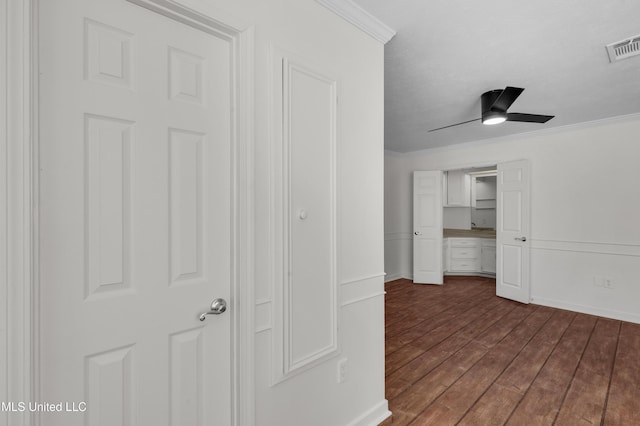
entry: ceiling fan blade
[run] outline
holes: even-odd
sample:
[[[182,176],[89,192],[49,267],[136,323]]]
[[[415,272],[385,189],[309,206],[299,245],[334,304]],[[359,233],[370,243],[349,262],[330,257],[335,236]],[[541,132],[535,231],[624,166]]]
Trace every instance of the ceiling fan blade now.
[[[464,124],[472,122],[481,120],[481,118],[477,118],[477,119],[470,120],[454,124],[438,128],[434,129],[428,130],[428,132],[431,132],[448,128]]]
[[[520,95],[524,90],[524,88],[519,88],[515,87],[507,86],[498,97],[491,106],[491,110],[506,111]]]
[[[554,116],[547,115],[531,114],[521,113],[507,113],[507,121],[524,122],[541,123],[545,123],[554,117]]]

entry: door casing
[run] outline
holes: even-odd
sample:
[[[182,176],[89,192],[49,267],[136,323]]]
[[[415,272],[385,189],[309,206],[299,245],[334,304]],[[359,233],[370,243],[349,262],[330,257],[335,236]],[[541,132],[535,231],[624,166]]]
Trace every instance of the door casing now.
[[[7,100],[6,123],[14,123],[6,139],[8,154],[7,187],[12,194],[8,204],[8,227],[14,231],[7,240],[8,252],[13,253],[9,258],[7,300],[9,326],[3,352],[7,359],[8,378],[6,392],[8,401],[37,401],[39,353],[38,343],[39,281],[39,245],[38,124],[38,0],[1,0],[0,6],[5,8],[8,61],[6,87],[13,89]],[[234,109],[233,142],[233,203],[235,211],[233,237],[235,254],[233,295],[237,308],[232,319],[234,332],[232,336],[233,354],[233,425],[255,425],[254,394],[254,335],[253,224],[254,210],[252,189],[254,141],[253,127],[254,93],[254,27],[224,15],[222,19],[205,15],[180,5],[172,0],[126,0],[201,30],[222,34],[231,39],[234,51],[233,88]],[[37,417],[27,411],[11,414],[11,425],[38,425]]]

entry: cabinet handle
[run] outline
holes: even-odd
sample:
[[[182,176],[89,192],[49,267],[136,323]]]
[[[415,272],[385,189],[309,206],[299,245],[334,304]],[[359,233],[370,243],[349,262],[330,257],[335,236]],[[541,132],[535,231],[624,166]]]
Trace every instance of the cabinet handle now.
[[[526,242],[527,238],[526,240],[526,237],[522,236],[524,237],[521,237],[517,238],[519,237],[514,238],[515,240],[523,242]]]

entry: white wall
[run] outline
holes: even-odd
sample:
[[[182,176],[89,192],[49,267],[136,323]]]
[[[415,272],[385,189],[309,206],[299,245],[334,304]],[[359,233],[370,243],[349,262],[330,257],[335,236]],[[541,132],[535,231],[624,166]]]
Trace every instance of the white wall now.
[[[412,256],[412,228],[410,211],[413,207],[412,188],[413,182],[412,175],[405,172],[405,157],[395,153],[387,151],[384,157],[384,265],[386,274],[385,281],[389,281],[401,278],[412,278],[413,261]]]
[[[386,213],[393,207],[394,211],[385,221],[385,227],[399,233],[410,231],[412,205],[407,201],[412,189],[407,183],[413,170],[454,169],[518,159],[530,159],[532,168],[531,215],[532,263],[531,290],[533,303],[558,307],[632,321],[640,323],[640,282],[637,277],[640,266],[640,193],[638,187],[638,159],[640,155],[640,116],[629,116],[555,130],[543,131],[510,138],[503,138],[456,146],[446,149],[427,150],[404,155],[393,154],[393,184],[386,184],[386,191],[395,193],[396,205],[386,207]],[[594,285],[594,276],[614,278],[614,289]],[[407,275],[406,261],[403,257],[397,263],[385,265],[391,270]],[[403,241],[403,246],[410,249],[410,241]],[[385,253],[394,249],[388,244]]]
[[[255,162],[256,220],[255,224],[256,370],[256,425],[323,425],[374,424],[389,413],[384,395],[383,252],[382,230],[383,226],[383,45],[312,0],[207,0],[209,4],[255,26],[256,142]],[[310,369],[276,384],[272,375],[274,354],[280,349],[275,343],[279,301],[274,299],[282,283],[274,277],[279,265],[274,263],[275,236],[270,233],[280,212],[274,193],[280,176],[273,157],[282,141],[277,138],[279,112],[272,109],[279,94],[272,80],[275,76],[274,51],[284,52],[337,79],[338,108],[337,113],[337,160],[339,280],[338,284],[339,354]],[[337,383],[338,361],[346,358],[348,362],[347,381]],[[201,8],[201,0],[182,0]]]
[[[449,229],[471,229],[471,207],[443,207],[443,227]]]
[[[481,209],[471,208],[471,222],[475,223],[475,227],[484,228],[491,228],[495,229],[496,225],[496,208],[488,209]]]

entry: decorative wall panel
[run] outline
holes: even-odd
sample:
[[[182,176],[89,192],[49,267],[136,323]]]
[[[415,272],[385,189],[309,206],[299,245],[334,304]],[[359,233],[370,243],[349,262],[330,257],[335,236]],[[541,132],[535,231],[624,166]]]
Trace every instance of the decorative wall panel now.
[[[278,121],[282,131],[281,144],[276,151],[281,154],[280,188],[274,193],[282,195],[276,217],[282,217],[283,236],[280,279],[275,282],[274,318],[277,325],[274,334],[276,353],[274,357],[276,380],[312,366],[335,353],[338,348],[338,303],[336,173],[335,147],[336,135],[336,82],[300,60],[281,55],[277,60],[276,72],[282,79],[281,92],[277,95],[283,103],[275,108],[283,113]]]

